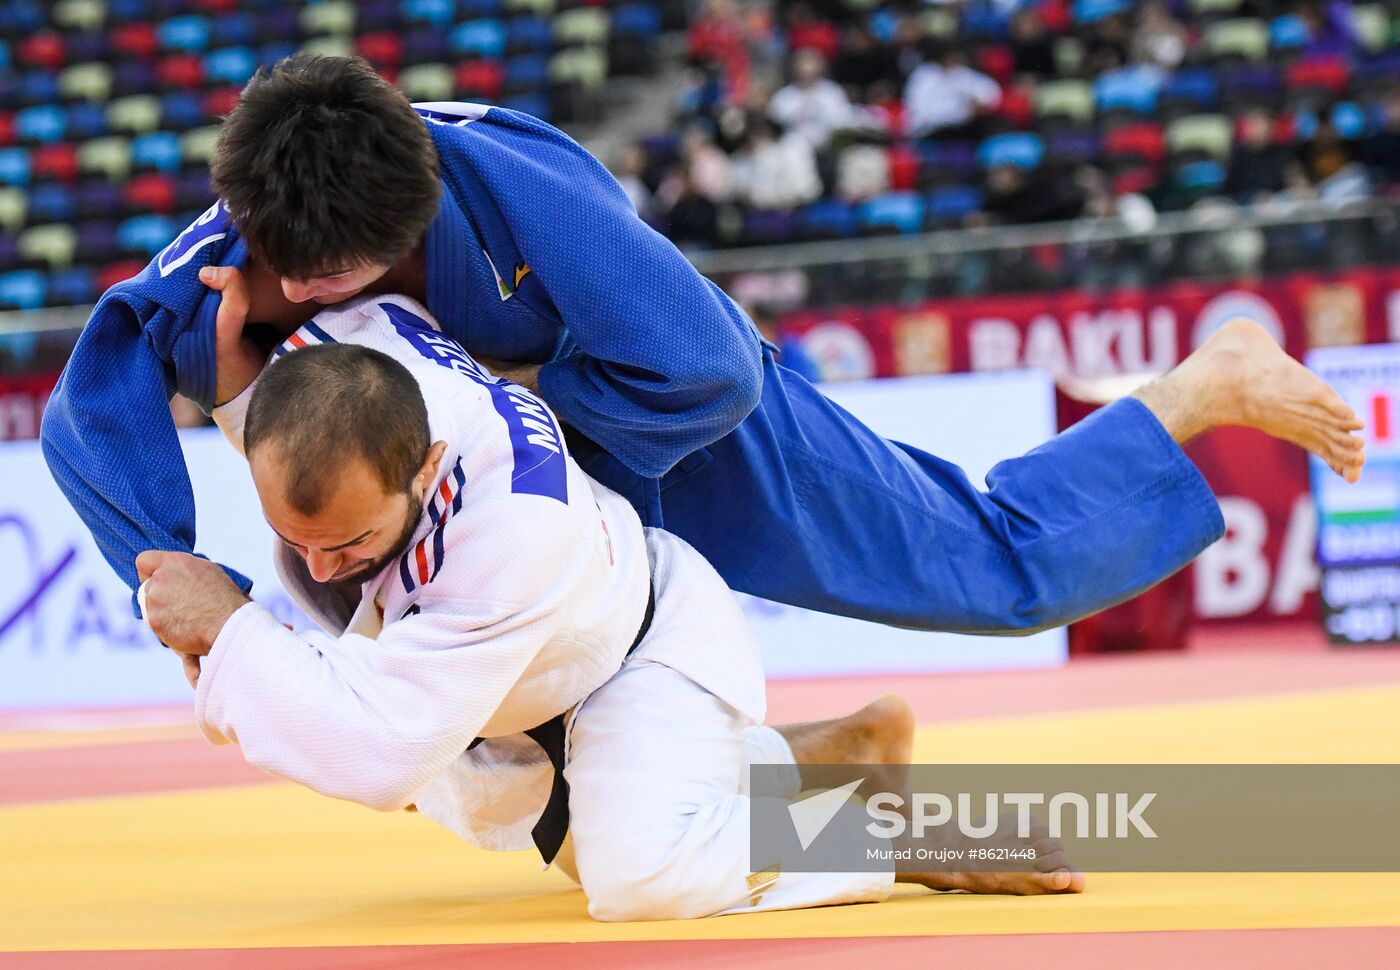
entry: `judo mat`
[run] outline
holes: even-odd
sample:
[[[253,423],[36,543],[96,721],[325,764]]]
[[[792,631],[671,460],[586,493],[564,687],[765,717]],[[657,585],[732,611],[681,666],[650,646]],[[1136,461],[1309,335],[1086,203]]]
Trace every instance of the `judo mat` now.
[[[924,965],[950,959],[1076,967],[1326,967],[1391,965],[1400,947],[1400,874],[1091,874],[1085,895],[1023,898],[940,894],[904,887],[886,903],[660,923],[606,924],[590,921],[582,893],[558,872],[542,872],[534,853],[496,854],[475,850],[416,814],[376,812],[322,797],[247,767],[234,748],[212,748],[194,731],[189,710],[0,715],[0,967],[234,968],[603,967],[789,968]],[[920,719],[915,760],[936,763],[1400,763],[1400,650],[1331,650],[1311,631],[1294,628],[1201,634],[1184,653],[1086,658],[1058,670],[787,682],[770,685],[770,723],[843,715],[887,690],[910,698]]]

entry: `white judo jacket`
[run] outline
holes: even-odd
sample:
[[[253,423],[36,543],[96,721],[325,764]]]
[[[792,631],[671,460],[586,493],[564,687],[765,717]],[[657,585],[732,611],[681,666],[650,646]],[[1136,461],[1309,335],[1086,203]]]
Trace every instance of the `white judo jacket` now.
[[[250,763],[331,796],[390,811],[450,789],[453,818],[436,817],[470,841],[488,848],[523,849],[548,796],[553,769],[536,743],[521,733],[575,707],[619,670],[643,620],[653,575],[648,543],[636,513],[623,498],[589,478],[568,456],[558,422],[539,399],[526,389],[493,377],[438,329],[424,308],[407,298],[378,296],[331,308],[294,333],[273,356],[320,342],[348,342],[375,348],[405,365],[418,382],[427,406],[432,440],[448,444],[409,551],[364,584],[357,607],[311,579],[297,553],[279,542],[275,553],[280,576],[292,597],[326,632],[292,633],[256,602],[241,607],[225,625],[204,662],[195,700],[198,725],[213,744],[238,743]],[[658,590],[657,619],[636,655],[671,666],[757,722],[763,718],[762,671],[716,650],[725,660],[706,661],[705,630],[667,630],[665,604],[686,592]],[[238,450],[252,387],[213,415]],[[477,736],[488,740],[467,752]]]

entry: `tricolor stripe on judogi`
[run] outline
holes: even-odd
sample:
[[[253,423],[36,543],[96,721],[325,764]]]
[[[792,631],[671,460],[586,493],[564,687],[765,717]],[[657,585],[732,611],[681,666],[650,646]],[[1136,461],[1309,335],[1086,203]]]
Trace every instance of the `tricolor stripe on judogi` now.
[[[431,581],[441,569],[445,557],[443,531],[449,518],[462,508],[462,489],[465,482],[465,475],[460,459],[435,491],[428,510],[430,519],[434,526],[432,531],[400,558],[400,577],[407,592]],[[430,561],[428,548],[430,543],[432,548]]]

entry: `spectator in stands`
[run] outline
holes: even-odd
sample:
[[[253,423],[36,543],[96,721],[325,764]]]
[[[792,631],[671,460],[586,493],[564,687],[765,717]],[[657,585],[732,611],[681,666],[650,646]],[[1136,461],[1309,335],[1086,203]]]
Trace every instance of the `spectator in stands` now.
[[[1014,73],[1023,78],[1049,79],[1056,75],[1056,67],[1053,40],[1037,7],[1027,5],[1016,12],[1010,22],[1010,37],[1013,50]]]
[[[969,67],[965,51],[953,44],[929,51],[936,55],[913,71],[906,84],[904,98],[906,130],[915,137],[944,136],[952,138],[977,138],[982,133],[985,117],[1001,103],[1001,88],[995,80]]]
[[[1086,43],[1086,66],[1093,76],[1122,67],[1128,62],[1128,54],[1133,38],[1129,20],[1121,13],[1114,13],[1099,20],[1092,25]]]
[[[1378,129],[1362,139],[1358,146],[1358,155],[1361,161],[1368,166],[1375,181],[1379,184],[1390,186],[1400,185],[1400,87],[1387,92],[1381,103],[1381,123]]]
[[[651,214],[652,208],[652,194],[645,181],[648,159],[645,149],[639,144],[633,143],[622,150],[615,175],[620,185],[631,201],[639,216],[646,220]]]
[[[1026,224],[1074,219],[1084,214],[1085,194],[1071,176],[1058,170],[1046,169],[1029,172],[1016,166],[1005,165],[992,167],[987,173],[983,209],[985,217],[980,224]]]
[[[1369,195],[1370,184],[1365,167],[1356,162],[1357,152],[1355,145],[1342,137],[1329,118],[1317,120],[1315,131],[1299,148],[1299,160],[1310,183],[1317,188],[1319,196],[1325,201],[1345,201]]]
[[[824,62],[830,62],[838,55],[840,43],[840,31],[830,19],[823,19],[817,15],[810,3],[799,0],[788,7],[786,21],[789,47],[794,51],[813,50],[821,54]]]
[[[772,122],[765,119],[754,123],[744,147],[733,160],[734,183],[737,197],[753,208],[788,210],[818,198],[822,192],[822,183],[818,175],[815,154],[810,143],[795,132],[781,133]]]
[[[794,132],[807,139],[815,150],[821,151],[828,147],[834,132],[851,126],[854,118],[852,106],[844,90],[840,85],[826,77],[826,58],[815,49],[800,49],[794,53],[792,64],[792,82],[781,89],[774,96],[769,107],[769,115],[786,130]]]
[[[1131,43],[1131,54],[1133,62],[1154,65],[1170,72],[1182,63],[1187,52],[1188,37],[1184,26],[1173,17],[1165,3],[1154,0],[1143,6]]]
[[[845,87],[853,100],[866,103],[880,99],[880,95],[871,89],[895,84],[900,80],[893,52],[880,42],[865,23],[856,23],[845,35],[840,53],[832,66],[832,78]]]
[[[683,167],[675,170],[657,194],[657,202],[664,206],[668,237],[679,246],[713,247],[718,241],[718,209],[714,202],[697,191],[688,171]]]
[[[681,148],[682,168],[695,192],[716,204],[727,202],[732,196],[732,173],[729,157],[716,146],[708,133],[698,124],[688,128],[682,139]]]
[[[863,202],[888,191],[890,178],[888,152],[882,147],[869,144],[856,144],[845,149],[841,154],[837,165],[836,192],[839,197],[848,202]]]
[[[1309,38],[1303,52],[1308,55],[1331,54],[1350,55],[1358,49],[1359,41],[1353,22],[1351,4],[1340,0],[1309,0],[1299,5],[1298,15],[1307,27]]]
[[[725,103],[742,103],[747,100],[751,66],[746,25],[735,0],[706,0],[703,10],[690,27],[687,37],[688,54],[693,64],[716,69],[718,73]]]
[[[1288,152],[1276,142],[1273,136],[1273,121],[1267,113],[1259,109],[1252,109],[1242,114],[1237,123],[1238,137],[1230,157],[1224,189],[1225,193],[1240,202],[1245,204],[1262,201],[1283,189],[1285,169],[1289,160]]]

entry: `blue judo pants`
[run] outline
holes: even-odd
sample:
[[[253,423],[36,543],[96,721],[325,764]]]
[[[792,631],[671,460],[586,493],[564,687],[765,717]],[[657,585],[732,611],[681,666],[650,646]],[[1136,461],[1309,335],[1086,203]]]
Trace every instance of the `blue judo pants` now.
[[[1148,409],[1134,398],[1116,402],[1023,456],[999,463],[988,476],[989,492],[980,492],[957,466],[917,449],[881,438],[766,353],[762,403],[733,433],[681,462],[659,482],[640,479],[606,454],[586,447],[578,457],[590,474],[632,499],[648,525],[663,527],[695,546],[734,589],[785,604],[908,628],[1001,634],[1026,633],[1066,623],[1129,598],[1178,570],[1224,533],[1223,517],[1203,477]]]

